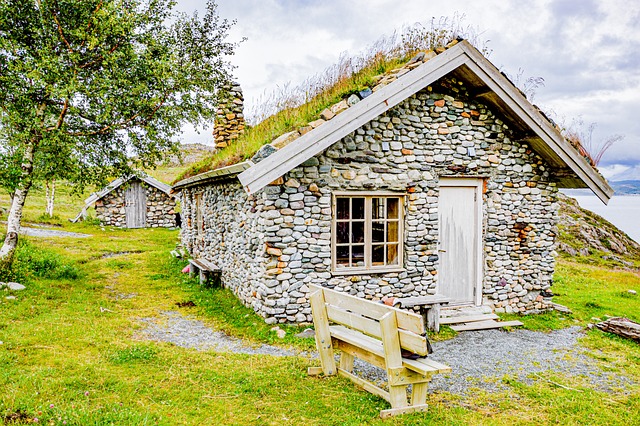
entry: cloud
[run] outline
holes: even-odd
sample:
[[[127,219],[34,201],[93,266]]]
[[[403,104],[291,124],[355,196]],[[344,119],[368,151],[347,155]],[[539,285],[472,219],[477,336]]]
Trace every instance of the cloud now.
[[[481,30],[480,40],[489,40],[493,52],[489,58],[495,65],[513,75],[522,67],[525,76],[542,76],[546,85],[538,89],[535,100],[544,110],[552,110],[570,122],[573,117],[582,117],[585,123],[598,123],[593,137],[602,139],[614,134],[624,134],[626,139],[610,148],[603,160],[603,165],[640,163],[640,121],[635,117],[640,109],[640,54],[640,3],[620,0],[535,0],[524,2],[517,0],[458,1],[432,0],[408,0],[401,2],[394,0],[326,0],[322,2],[307,0],[220,0],[218,12],[224,17],[238,20],[232,31],[232,39],[239,40],[244,36],[248,37],[232,60],[237,67],[236,76],[244,88],[247,110],[254,108],[260,97],[290,82],[295,85],[335,63],[342,52],[359,53],[379,38],[414,22],[430,22],[432,17],[452,16],[457,12],[465,16],[464,24]],[[203,7],[202,0],[178,0],[178,7],[187,12]]]

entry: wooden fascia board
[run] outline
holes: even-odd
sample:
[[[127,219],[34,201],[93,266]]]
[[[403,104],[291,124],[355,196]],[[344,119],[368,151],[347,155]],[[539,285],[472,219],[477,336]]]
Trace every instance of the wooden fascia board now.
[[[613,194],[613,190],[608,184],[575,149],[568,144],[561,135],[531,104],[489,61],[467,42],[458,43],[467,55],[469,59],[466,65],[518,115],[549,147],[606,205]]]
[[[328,148],[333,144],[366,123],[377,117],[440,78],[446,75],[463,64],[466,59],[462,49],[455,45],[412,71],[402,76],[397,80],[383,87],[336,117],[302,136],[242,173],[238,177],[248,194],[253,194],[310,158]]]
[[[249,161],[239,163],[224,167],[200,174],[180,181],[172,186],[171,191],[174,192],[183,188],[196,185],[211,180],[219,179],[236,175],[250,168],[253,163]]]
[[[142,176],[141,179],[148,184],[167,194],[167,195],[171,195],[170,194],[171,187],[170,186],[155,179],[149,176]]]

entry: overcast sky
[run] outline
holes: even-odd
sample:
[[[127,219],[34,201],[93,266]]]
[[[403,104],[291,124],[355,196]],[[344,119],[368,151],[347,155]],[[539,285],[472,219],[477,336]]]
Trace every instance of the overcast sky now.
[[[429,23],[433,17],[464,15],[464,24],[479,29],[481,40],[489,40],[488,46],[492,51],[488,59],[495,65],[513,76],[522,67],[525,76],[543,76],[545,85],[537,90],[534,102],[568,122],[580,116],[586,124],[597,123],[593,140],[601,140],[617,133],[626,137],[610,149],[602,160],[601,168],[607,176],[613,171],[640,165],[640,2],[625,0],[443,0],[323,0],[217,0],[221,17],[238,20],[230,35],[232,40],[248,39],[240,45],[232,61],[237,67],[235,74],[245,93],[246,109],[250,110],[260,97],[288,83],[295,85],[336,62],[343,51],[356,54],[364,50],[379,38],[416,22]],[[190,131],[185,132],[184,142],[213,143],[208,130],[198,135]],[[178,0],[179,9],[189,13],[202,8],[203,0]]]

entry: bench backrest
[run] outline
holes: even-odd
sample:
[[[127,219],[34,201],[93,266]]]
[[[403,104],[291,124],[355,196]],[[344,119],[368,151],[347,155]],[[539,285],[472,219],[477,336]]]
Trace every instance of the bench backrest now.
[[[423,317],[417,314],[360,298],[322,287],[311,285],[310,292],[314,293],[318,291],[322,292],[327,315],[330,321],[361,332],[365,334],[378,339],[382,338],[381,326],[379,321],[387,314],[394,313],[396,318],[400,347],[414,353],[421,355],[428,355],[427,341],[424,336],[426,332]]]

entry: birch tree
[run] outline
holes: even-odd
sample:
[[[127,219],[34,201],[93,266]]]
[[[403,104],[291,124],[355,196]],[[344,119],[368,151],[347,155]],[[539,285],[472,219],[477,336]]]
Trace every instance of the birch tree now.
[[[233,23],[219,17],[215,2],[209,1],[203,16],[180,14],[173,10],[175,2],[168,0],[0,0],[0,186],[11,195],[5,239],[0,251],[0,263],[10,264],[17,242],[24,203],[33,184],[44,179],[49,166],[69,174],[70,181],[79,187],[92,183],[103,183],[108,176],[128,174],[134,169],[152,167],[168,152],[175,152],[177,136],[185,122],[198,127],[213,121],[218,97],[217,89],[229,81],[229,56],[234,53],[236,44],[228,41],[228,31]]]

